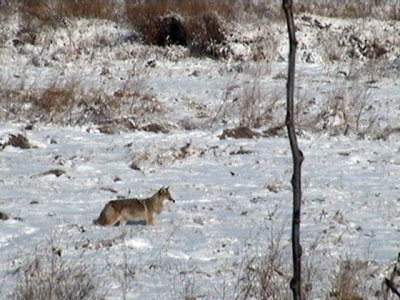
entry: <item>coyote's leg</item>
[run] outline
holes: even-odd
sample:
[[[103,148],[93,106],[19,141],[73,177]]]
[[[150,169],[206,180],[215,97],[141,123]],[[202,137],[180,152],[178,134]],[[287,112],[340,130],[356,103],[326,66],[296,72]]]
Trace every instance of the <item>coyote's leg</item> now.
[[[151,213],[148,215],[147,224],[154,225],[157,223],[155,213]]]
[[[109,226],[113,226],[119,222],[121,223],[121,218],[119,215],[118,217],[114,217],[109,220],[106,221],[108,222],[104,225]]]

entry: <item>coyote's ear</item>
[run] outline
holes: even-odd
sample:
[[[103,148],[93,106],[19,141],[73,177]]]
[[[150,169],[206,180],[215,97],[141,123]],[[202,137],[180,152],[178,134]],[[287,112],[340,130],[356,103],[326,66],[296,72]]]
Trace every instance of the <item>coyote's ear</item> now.
[[[170,187],[171,186],[167,186],[165,189],[168,191]]]

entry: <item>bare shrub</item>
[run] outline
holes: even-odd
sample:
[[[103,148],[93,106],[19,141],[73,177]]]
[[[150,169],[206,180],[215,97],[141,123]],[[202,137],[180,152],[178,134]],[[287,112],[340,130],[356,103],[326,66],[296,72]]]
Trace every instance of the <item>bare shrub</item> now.
[[[125,246],[126,240],[127,232],[125,228],[121,228],[122,232],[120,238],[122,238],[124,244],[121,251],[122,258],[120,263],[115,264],[114,258],[112,262],[110,261],[107,262],[108,269],[111,270],[113,277],[117,279],[119,282],[123,300],[126,300],[133,287],[133,285],[136,273],[135,266],[129,263],[128,256],[128,250],[126,244]]]
[[[260,127],[260,118],[263,117],[263,113],[261,111],[261,105],[263,101],[261,99],[261,95],[259,83],[257,80],[250,88],[244,89],[241,100],[240,107],[240,126],[256,127]]]
[[[223,48],[221,48],[226,39],[224,26],[222,20],[216,12],[206,12],[198,17],[190,19],[187,24],[187,30],[190,41],[190,51],[192,55],[197,56],[208,56],[216,58],[223,57],[225,54]]]
[[[262,250],[266,252],[266,254],[258,255],[250,258],[244,262],[239,279],[238,286],[236,287],[235,300],[256,299],[284,299],[288,297],[286,284],[287,286],[289,279],[287,267],[285,264],[282,242],[282,234],[271,234],[270,242],[267,248]]]
[[[276,91],[262,91],[260,84],[260,76],[257,70],[253,80],[246,86],[241,89],[239,85],[236,84],[236,77],[233,77],[231,81],[228,82],[227,86],[224,90],[223,97],[221,104],[216,108],[216,112],[212,119],[210,126],[211,127],[219,121],[225,125],[229,119],[235,122],[234,126],[253,128],[258,128],[264,126],[272,128],[280,127],[284,121],[280,117],[280,111],[283,107],[283,102],[281,96],[281,94]]]
[[[320,113],[317,118],[322,126],[322,130],[326,130],[332,134],[342,134],[346,135],[352,132],[358,134],[362,134],[369,133],[364,130],[372,130],[371,126],[374,121],[373,119],[364,120],[367,122],[364,129],[361,122],[362,114],[367,109],[368,89],[361,87],[356,83],[347,89],[339,89],[332,92],[327,104]]]
[[[168,270],[170,285],[170,299],[174,299],[191,300],[201,299],[210,295],[199,294],[199,287],[195,280],[201,271],[195,266],[191,265],[185,265],[177,264],[168,266],[169,270]]]
[[[77,82],[71,82],[63,87],[55,83],[51,86],[43,90],[39,97],[34,99],[34,103],[38,108],[42,109],[47,113],[59,113],[65,110],[74,105],[74,95],[78,88]]]
[[[37,250],[32,259],[28,261],[17,270],[16,277],[16,286],[11,296],[11,299],[37,300],[38,299],[46,300],[83,299],[96,299],[97,282],[89,272],[89,266],[81,262],[67,263],[61,256],[61,250],[54,247],[48,247],[40,250]]]
[[[276,125],[276,111],[280,104],[280,97],[276,94],[268,94],[268,96],[262,95],[259,80],[257,76],[251,85],[243,89],[242,94],[240,99],[239,110],[239,122],[240,126],[244,126],[256,128],[267,125]]]
[[[147,44],[151,44],[160,46],[175,45],[180,45],[187,46],[187,35],[183,17],[177,14],[165,14],[167,15],[152,17],[143,23],[138,26],[138,29],[141,33],[143,39]]]
[[[66,118],[70,115],[78,100],[81,90],[77,81],[70,81],[64,84],[54,81],[48,88],[33,90],[26,94],[27,98],[24,99],[26,103],[29,103],[34,106],[31,109],[31,114],[40,120],[46,123],[64,123]]]
[[[350,25],[340,32],[334,30],[319,32],[321,43],[326,61],[332,62],[339,62],[348,61],[354,65],[354,60],[359,61],[373,62],[374,65],[380,59],[385,58],[385,55],[389,50],[388,46],[382,41],[379,38],[371,36],[364,32],[358,27],[354,25]],[[349,71],[347,77],[352,75]]]
[[[369,291],[365,291],[368,289],[365,285],[366,280],[369,276],[368,268],[369,268],[368,262],[356,260],[345,259],[345,260],[340,261],[338,270],[335,271],[332,278],[332,288],[329,296],[331,299],[344,300],[358,300],[367,299],[363,296],[369,295]]]
[[[236,75],[232,76],[226,84],[226,86],[223,90],[221,102],[215,109],[215,114],[212,118],[210,125],[210,130],[215,124],[219,123],[226,124],[230,118],[231,120],[233,115],[237,110],[237,105],[236,101],[237,91],[236,91],[240,86],[236,83],[237,79]]]
[[[173,44],[189,46],[192,55],[218,57],[222,56],[219,47],[225,40],[223,20],[232,16],[231,8],[228,4],[223,2],[191,1],[174,1],[146,2],[140,3],[131,1],[126,3],[126,15],[127,21],[131,23],[134,28],[140,32],[143,40],[147,43],[162,46]],[[199,14],[199,11],[204,13]]]

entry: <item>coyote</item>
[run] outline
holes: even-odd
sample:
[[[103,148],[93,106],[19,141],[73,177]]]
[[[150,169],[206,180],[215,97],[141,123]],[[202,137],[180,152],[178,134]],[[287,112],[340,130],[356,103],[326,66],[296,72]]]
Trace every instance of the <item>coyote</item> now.
[[[146,221],[146,224],[156,224],[156,215],[160,214],[163,209],[169,201],[174,203],[175,201],[170,194],[169,187],[163,187],[150,198],[140,199],[134,198],[119,200],[114,200],[107,203],[101,212],[99,217],[96,223],[105,226],[112,226],[119,222],[120,225],[124,225],[130,220],[135,220],[139,221],[142,220]]]

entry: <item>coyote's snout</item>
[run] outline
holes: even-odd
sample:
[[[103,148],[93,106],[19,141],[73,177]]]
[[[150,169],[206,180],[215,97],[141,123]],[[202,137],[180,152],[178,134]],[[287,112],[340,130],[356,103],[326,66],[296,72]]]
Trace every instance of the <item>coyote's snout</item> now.
[[[119,222],[120,225],[125,225],[128,221],[133,220],[139,221],[144,220],[148,224],[156,224],[156,216],[162,212],[168,201],[175,202],[171,195],[168,187],[163,187],[150,198],[140,199],[134,198],[119,200],[114,200],[107,203],[101,212],[99,217],[96,223],[105,226],[112,226]]]

